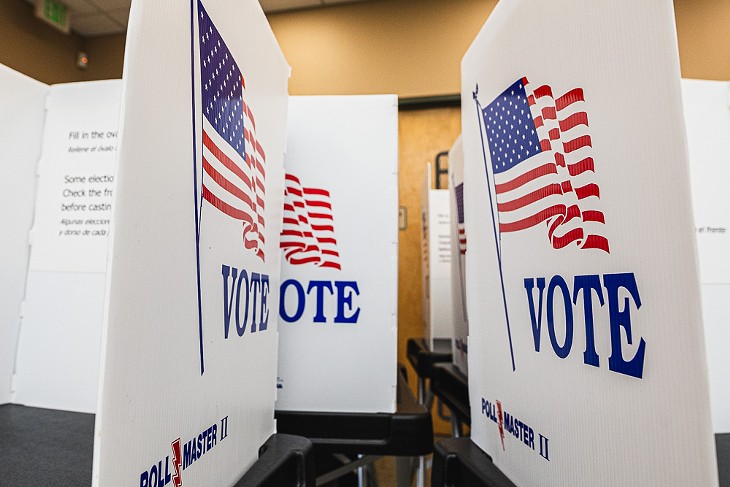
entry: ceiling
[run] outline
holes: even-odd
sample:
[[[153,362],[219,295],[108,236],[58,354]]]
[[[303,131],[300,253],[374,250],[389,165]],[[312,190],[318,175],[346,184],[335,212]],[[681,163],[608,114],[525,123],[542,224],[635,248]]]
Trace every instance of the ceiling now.
[[[82,36],[93,36],[126,32],[130,5],[132,0],[61,0],[69,7],[71,29]],[[265,12],[274,12],[355,2],[363,0],[259,0]],[[25,0],[29,3],[35,4],[35,0]]]

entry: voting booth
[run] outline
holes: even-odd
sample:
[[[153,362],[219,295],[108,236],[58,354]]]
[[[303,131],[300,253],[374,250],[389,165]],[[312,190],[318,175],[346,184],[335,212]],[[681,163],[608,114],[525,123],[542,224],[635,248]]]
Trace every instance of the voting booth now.
[[[462,61],[462,124],[464,149],[465,219],[469,241],[466,263],[467,312],[469,317],[469,383],[472,417],[472,439],[516,485],[718,485],[712,428],[696,246],[673,11],[671,1],[648,3],[562,0],[548,4],[523,0],[498,4]],[[568,19],[570,28],[556,29]]]
[[[427,163],[422,185],[421,212],[422,295],[422,311],[424,331],[424,336],[432,351],[438,345],[442,348],[450,348],[453,336],[453,318],[451,312],[452,289],[451,284],[451,240],[449,190],[433,189],[430,163]]]
[[[14,202],[5,209],[13,230],[5,247],[9,271],[3,275],[3,314],[0,401],[42,407],[38,417],[69,411],[96,413],[96,430],[77,445],[85,452],[84,441],[93,440],[93,485],[234,484],[255,463],[262,445],[281,454],[281,442],[270,439],[274,431],[280,275],[279,246],[282,219],[288,68],[257,1],[227,3],[212,0],[187,3],[138,1],[131,7],[124,80],[47,86],[1,68],[3,130],[2,159],[15,176],[3,183]],[[32,408],[4,409],[3,414],[32,421]],[[68,421],[86,423],[91,416],[71,412]],[[90,450],[88,480],[82,469],[82,482],[92,479]]]
[[[467,248],[467,238],[464,215],[464,166],[463,143],[460,135],[449,151],[449,165],[448,169],[450,212],[451,260],[451,294],[452,302],[451,307],[453,328],[453,362],[462,373],[467,374],[468,370],[468,325],[466,303],[465,260]]]
[[[38,183],[35,199],[22,203],[36,209],[30,236],[30,254],[15,368],[14,393],[13,401],[24,405],[91,413],[97,408],[107,249],[111,220],[121,87],[120,80],[51,85],[47,94],[41,157],[37,164]]]
[[[713,428],[715,433],[730,433],[730,391],[727,386],[727,372],[730,368],[730,358],[727,353],[730,342],[730,329],[727,318],[726,306],[730,299],[730,202],[727,191],[727,182],[730,178],[730,158],[725,141],[730,131],[730,82],[695,80],[682,80],[683,105],[686,122],[695,223],[699,261],[699,270],[702,294],[702,304],[712,407]]]
[[[12,229],[5,234],[3,245],[6,272],[3,277],[5,292],[3,331],[10,338],[4,341],[2,403],[13,402],[30,406],[91,413],[95,411],[98,398],[101,325],[103,310],[107,247],[111,215],[121,82],[116,80],[46,86],[2,66],[4,139],[1,161],[15,177],[6,179],[4,194],[13,202],[4,209]]]
[[[113,482],[136,483],[147,477],[151,486],[164,473],[194,484],[224,484],[234,482],[255,462],[259,446],[275,431],[273,412],[275,395],[279,274],[278,239],[281,229],[288,67],[256,1],[236,2],[195,1],[191,4],[139,2],[132,6],[126,51],[115,206],[106,300],[100,402],[96,425],[94,481],[97,486]],[[161,70],[159,52],[166,53]]]
[[[0,362],[0,404],[11,402],[13,398],[13,381],[23,299],[28,268],[29,250],[29,234],[32,223],[36,188],[36,165],[40,157],[45,115],[45,105],[49,87],[4,66],[0,66],[0,114],[0,162],[6,174],[13,176],[0,179],[1,192],[4,196],[2,213],[5,229],[0,238],[3,251],[1,255],[3,272],[0,276]]]
[[[281,266],[280,345],[277,411],[373,412],[394,413],[396,408],[398,237],[397,210],[398,192],[397,97],[390,95],[366,96],[291,97],[289,106],[283,226],[281,236]]]

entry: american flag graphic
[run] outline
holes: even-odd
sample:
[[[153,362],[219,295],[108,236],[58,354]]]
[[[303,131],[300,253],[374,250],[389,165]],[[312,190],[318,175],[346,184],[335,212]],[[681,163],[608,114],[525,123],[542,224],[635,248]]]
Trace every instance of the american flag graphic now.
[[[202,4],[198,1],[198,16],[203,126],[202,141],[203,146],[202,163],[202,199],[229,217],[242,222],[242,233],[243,245],[264,261],[265,197],[265,153],[256,136],[256,123],[251,109],[246,102],[245,80],[240,69]]]
[[[337,248],[337,243],[334,230],[334,221],[329,191],[323,189],[308,187],[303,187],[298,177],[291,174],[285,174],[285,185],[283,223],[280,245],[288,262],[295,265],[312,264],[318,267],[326,268],[341,269],[340,258]]]
[[[464,255],[466,252],[467,245],[464,221],[464,204],[463,183],[455,186],[454,191],[456,201],[457,215],[457,224],[460,254]]]
[[[525,77],[510,86],[490,104],[482,109],[482,114],[494,178],[500,234],[524,230],[545,222],[548,237],[553,248],[558,249],[574,244],[583,249],[599,249],[609,253],[609,241],[602,234],[605,222],[604,216],[599,207],[600,189],[593,179],[595,171],[587,114],[584,110],[584,94],[581,88],[574,89],[556,98],[548,85],[533,87]]]

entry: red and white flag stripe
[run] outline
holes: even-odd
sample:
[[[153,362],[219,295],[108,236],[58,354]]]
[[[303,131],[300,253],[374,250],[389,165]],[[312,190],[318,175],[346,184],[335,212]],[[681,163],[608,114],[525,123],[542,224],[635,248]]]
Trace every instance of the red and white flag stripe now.
[[[241,157],[218,133],[207,119],[203,116],[203,164],[202,197],[217,209],[232,218],[242,221],[243,226],[242,233],[244,247],[254,251],[261,259],[265,260],[264,248],[265,240],[264,234],[265,224],[264,214],[265,210],[265,153],[255,134],[255,122],[250,108],[243,102],[244,121],[245,159]]]
[[[337,243],[334,230],[334,220],[329,192],[323,189],[303,187],[299,179],[290,173],[285,175],[285,192],[284,215],[280,246],[284,252],[284,256],[289,263],[299,265],[311,263],[319,267],[341,269],[340,258],[337,248]]]
[[[602,234],[605,218],[599,207],[600,190],[594,179],[594,161],[592,157],[592,143],[588,128],[588,117],[583,107],[584,101],[583,89],[577,88],[555,99],[550,86],[544,85],[533,89],[527,79],[522,78],[542,152],[522,162],[519,174],[516,178],[513,172],[495,174],[495,188],[500,218],[500,232],[504,233],[522,230],[543,222],[547,224],[549,238],[554,248],[562,248],[574,242],[581,248],[595,248],[609,252],[608,240]]]

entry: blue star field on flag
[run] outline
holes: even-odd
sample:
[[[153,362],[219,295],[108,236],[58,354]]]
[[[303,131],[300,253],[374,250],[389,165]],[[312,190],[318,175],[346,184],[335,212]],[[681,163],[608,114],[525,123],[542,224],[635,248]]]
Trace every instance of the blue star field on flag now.
[[[540,142],[532,116],[525,89],[522,80],[518,80],[495,98],[493,102],[484,108],[483,112],[491,155],[491,160],[494,173],[498,173],[506,171],[529,158],[541,152]]]
[[[199,22],[202,101],[203,113],[216,132],[241,156],[245,157],[243,100],[242,74],[227,46],[200,1],[198,7],[200,17]]]

